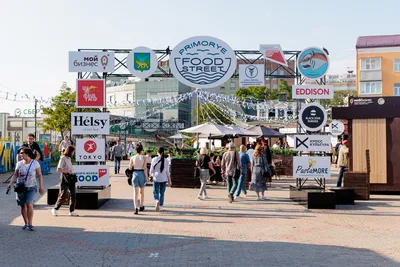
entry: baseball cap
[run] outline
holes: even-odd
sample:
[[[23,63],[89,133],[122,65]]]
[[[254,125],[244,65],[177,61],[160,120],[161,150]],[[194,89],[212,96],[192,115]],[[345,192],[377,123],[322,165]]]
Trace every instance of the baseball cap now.
[[[346,140],[342,141],[342,144],[347,145],[348,141],[349,140]]]

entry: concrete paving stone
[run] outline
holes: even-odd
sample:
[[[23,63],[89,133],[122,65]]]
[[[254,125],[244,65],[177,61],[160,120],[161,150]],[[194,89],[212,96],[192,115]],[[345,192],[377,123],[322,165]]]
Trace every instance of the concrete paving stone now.
[[[68,210],[66,206],[61,208],[59,217],[53,217],[50,213],[51,207],[46,205],[46,196],[37,196],[34,221],[36,232],[22,231],[23,222],[16,204],[14,195],[5,195],[5,185],[0,183],[0,249],[2,257],[0,266],[157,266],[335,266],[400,266],[400,250],[398,244],[400,232],[396,227],[400,214],[400,196],[382,196],[372,195],[371,201],[358,201],[352,206],[337,206],[337,210],[308,210],[304,207],[293,202],[289,198],[288,185],[294,181],[286,178],[272,182],[273,186],[266,194],[268,199],[264,201],[257,201],[254,193],[250,191],[247,199],[239,199],[230,205],[226,198],[226,188],[211,186],[207,189],[210,199],[203,201],[196,199],[198,189],[187,189],[167,188],[165,202],[166,211],[158,213],[154,211],[154,203],[151,186],[145,188],[145,202],[146,210],[137,216],[133,214],[132,188],[128,186],[124,175],[112,175],[112,200],[98,210],[77,210],[81,217],[75,218],[67,216]],[[57,184],[59,177],[54,169],[51,175],[44,176],[45,188]],[[19,254],[15,258],[15,248],[20,247],[22,241],[33,249],[28,253]],[[327,179],[327,184],[335,185],[335,178]],[[123,161],[122,169],[127,167],[128,161]]]

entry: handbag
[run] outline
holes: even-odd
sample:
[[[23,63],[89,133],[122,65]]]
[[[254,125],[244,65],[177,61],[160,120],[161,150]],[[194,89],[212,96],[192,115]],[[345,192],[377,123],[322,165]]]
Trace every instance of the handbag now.
[[[25,182],[27,179],[29,172],[30,169],[33,162],[33,160],[32,160],[27,171],[27,173],[23,182],[19,182],[14,184],[14,192],[18,193],[22,193],[26,191]]]
[[[130,170],[128,167],[125,171],[125,173],[128,178],[127,180],[128,184],[129,185],[130,185],[131,187],[132,183],[133,170]]]
[[[233,176],[234,179],[239,179],[241,174],[240,169],[237,169],[237,155],[235,151],[235,155],[234,162],[235,170]]]
[[[199,166],[195,166],[194,169],[194,178],[199,178],[200,176],[200,168]],[[200,154],[197,160],[197,165],[200,165],[200,160],[199,160],[200,158]]]
[[[67,173],[63,173],[62,175],[62,179],[64,183],[69,184],[73,184],[77,183],[77,175],[73,173],[74,174]]]

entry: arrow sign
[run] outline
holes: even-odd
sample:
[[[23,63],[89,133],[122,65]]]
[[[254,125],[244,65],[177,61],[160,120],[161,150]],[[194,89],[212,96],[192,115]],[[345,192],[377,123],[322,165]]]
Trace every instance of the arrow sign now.
[[[260,51],[264,56],[265,60],[268,60],[279,64],[287,67],[288,65],[283,53],[281,46],[278,44],[262,44],[264,45],[260,45]]]

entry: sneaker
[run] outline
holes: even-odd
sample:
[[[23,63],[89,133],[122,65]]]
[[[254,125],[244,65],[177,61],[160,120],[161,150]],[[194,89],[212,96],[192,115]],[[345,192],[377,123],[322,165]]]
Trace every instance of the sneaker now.
[[[203,200],[203,199],[199,194],[197,197],[198,199]]]
[[[54,216],[58,216],[58,212],[54,207],[51,211],[51,214]]]
[[[257,201],[261,201],[262,200],[261,197],[257,197]]]
[[[78,217],[79,215],[73,211],[74,212],[69,212],[69,216]]]
[[[228,194],[228,199],[229,203],[232,203],[233,202],[233,198],[232,195]]]
[[[24,230],[28,228],[28,225],[25,224],[22,228],[22,230]]]
[[[262,195],[261,200],[266,200],[266,198],[267,197],[263,196]]]
[[[139,211],[144,211],[145,209],[144,205],[143,207],[142,205],[139,209]]]
[[[157,213],[158,212],[160,211],[160,205],[159,201],[156,201],[155,209]]]
[[[35,229],[32,225],[28,225],[27,228],[29,231],[34,231]]]
[[[159,211],[163,211],[164,210],[163,206],[160,206]]]
[[[203,201],[205,199],[209,199],[209,198],[206,194],[203,198]]]

